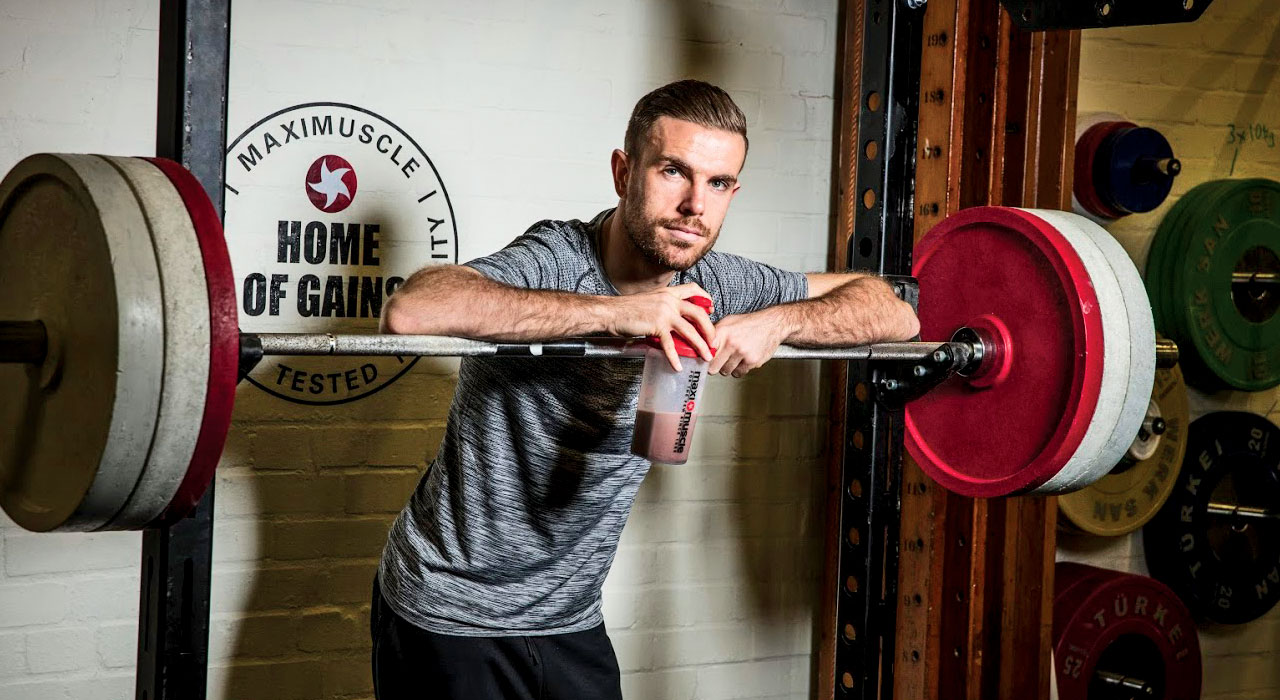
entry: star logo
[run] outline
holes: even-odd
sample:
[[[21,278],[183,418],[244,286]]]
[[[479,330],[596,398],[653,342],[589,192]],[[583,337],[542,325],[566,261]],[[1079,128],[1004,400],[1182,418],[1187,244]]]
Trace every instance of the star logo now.
[[[315,207],[325,213],[335,213],[341,211],[350,205],[356,193],[357,187],[357,179],[354,170],[349,162],[340,156],[330,154],[322,156],[312,163],[305,179],[305,188],[308,198]]]

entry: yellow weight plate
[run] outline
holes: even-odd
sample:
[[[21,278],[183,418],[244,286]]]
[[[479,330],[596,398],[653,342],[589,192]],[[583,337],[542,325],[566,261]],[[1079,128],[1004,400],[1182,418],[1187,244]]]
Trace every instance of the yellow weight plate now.
[[[1126,534],[1139,528],[1154,516],[1168,497],[1175,483],[1186,448],[1186,434],[1189,422],[1189,411],[1186,387],[1179,367],[1157,371],[1151,396],[1166,426],[1153,455],[1140,461],[1119,464],[1114,471],[1088,488],[1058,497],[1058,504],[1063,517],[1059,522],[1095,535],[1114,536]]]

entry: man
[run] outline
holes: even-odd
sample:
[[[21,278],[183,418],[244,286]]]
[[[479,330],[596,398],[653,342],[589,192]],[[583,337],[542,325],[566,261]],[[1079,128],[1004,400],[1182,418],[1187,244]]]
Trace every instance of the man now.
[[[464,359],[439,454],[392,528],[374,587],[372,624],[375,691],[380,698],[532,698],[596,699],[621,698],[618,665],[602,622],[600,592],[638,488],[650,464],[629,453],[641,363],[627,360]],[[672,366],[680,366],[671,335],[678,332],[720,374],[740,377],[766,362],[781,344],[844,346],[911,338],[919,331],[916,317],[883,280],[860,274],[800,274],[712,251],[747,153],[745,118],[724,90],[689,79],[661,87],[638,101],[611,167],[619,205],[587,221],[542,221],[495,254],[459,266],[429,267],[413,275],[389,300],[382,319],[386,332],[522,341],[600,334],[659,337]],[[684,299],[696,294],[713,299],[711,315]]]

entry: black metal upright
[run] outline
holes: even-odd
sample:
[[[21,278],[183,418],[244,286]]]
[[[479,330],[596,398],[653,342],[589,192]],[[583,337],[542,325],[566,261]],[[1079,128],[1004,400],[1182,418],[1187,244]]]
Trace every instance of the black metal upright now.
[[[167,526],[147,528],[143,534],[136,700],[203,700],[206,696],[213,515],[213,488],[211,484],[192,515]],[[230,0],[160,0],[156,155],[180,162],[197,177],[222,216],[230,17]]]
[[[880,386],[893,385],[884,368],[850,362],[840,509],[839,590],[836,607],[835,697],[863,700],[892,699],[897,599],[898,550],[901,525],[902,411],[873,400]],[[863,17],[861,94],[857,97],[859,105],[857,189],[852,194],[857,212],[853,237],[849,242],[849,270],[870,270],[885,275],[910,275],[913,234],[915,152],[919,94],[923,0],[869,0],[851,3],[850,12],[862,5]]]

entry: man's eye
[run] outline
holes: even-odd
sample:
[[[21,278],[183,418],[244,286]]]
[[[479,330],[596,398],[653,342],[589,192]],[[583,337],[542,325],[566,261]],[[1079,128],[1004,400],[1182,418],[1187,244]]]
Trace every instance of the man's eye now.
[[[663,171],[663,173],[672,176],[679,176],[679,170],[672,166],[667,166]]]
[[[727,181],[721,180],[715,180],[712,182],[712,186],[719,190],[727,189],[728,185]]]

